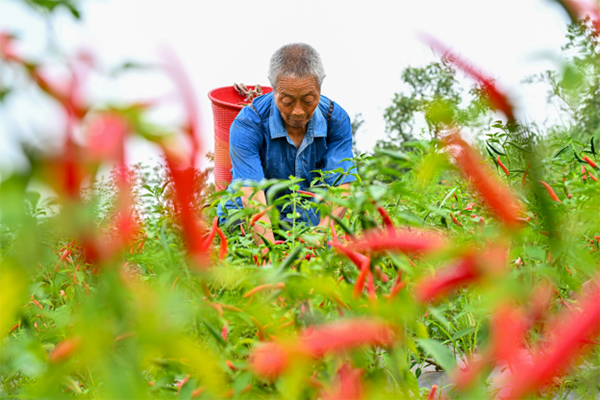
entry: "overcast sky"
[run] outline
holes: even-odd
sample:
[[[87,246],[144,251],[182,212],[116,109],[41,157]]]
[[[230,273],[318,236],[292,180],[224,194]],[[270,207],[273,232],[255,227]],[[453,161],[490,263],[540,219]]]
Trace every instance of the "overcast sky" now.
[[[321,92],[336,101],[352,116],[362,112],[365,123],[358,137],[358,148],[363,151],[369,151],[377,139],[384,138],[383,110],[390,104],[394,93],[402,89],[400,78],[401,71],[408,66],[422,66],[437,58],[417,36],[420,31],[433,35],[497,79],[516,100],[523,117],[540,121],[553,112],[545,107],[543,87],[527,86],[519,83],[525,76],[558,66],[551,58],[558,55],[566,32],[567,16],[552,0],[442,0],[396,1],[307,0],[291,2],[279,0],[186,1],[182,0],[90,0],[83,4],[83,22],[76,22],[63,11],[54,20],[54,30],[60,46],[68,53],[82,47],[93,49],[106,69],[126,60],[157,62],[160,47],[168,46],[177,53],[192,80],[198,103],[207,149],[213,146],[212,114],[207,94],[213,88],[230,85],[235,82],[269,84],[266,77],[269,58],[278,47],[291,42],[305,42],[315,47],[322,57],[327,75]],[[14,138],[26,137],[41,141],[62,131],[60,124],[52,123],[58,110],[33,97],[14,100],[0,110],[0,164],[5,167],[18,162]],[[0,0],[0,29],[17,30],[21,35],[23,52],[39,58],[47,49],[49,32],[44,20],[14,0]],[[91,97],[107,100],[155,98],[173,89],[168,80],[149,73],[131,73],[117,81],[91,80],[88,92]],[[152,156],[153,149],[133,143],[130,147],[130,161],[140,161]]]

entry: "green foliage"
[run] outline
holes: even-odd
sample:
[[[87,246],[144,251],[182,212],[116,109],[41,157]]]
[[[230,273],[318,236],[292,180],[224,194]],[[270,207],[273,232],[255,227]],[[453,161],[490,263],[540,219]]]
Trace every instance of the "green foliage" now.
[[[401,149],[405,143],[420,139],[439,138],[441,132],[451,126],[457,126],[461,127],[478,125],[488,109],[484,104],[480,91],[475,87],[470,90],[471,97],[466,106],[462,96],[462,87],[456,77],[456,71],[443,59],[439,62],[433,62],[423,67],[407,67],[402,74],[402,80],[408,89],[408,93],[396,93],[391,105],[384,111],[384,118],[386,123],[387,139],[378,141],[377,146],[386,149]],[[419,128],[424,131],[422,136]]]
[[[81,19],[81,12],[77,0],[21,0],[26,4],[32,8],[32,9],[44,14],[51,14],[62,7],[66,8],[70,12],[73,17],[77,19]]]
[[[568,130],[573,138],[587,143],[593,138],[600,138],[600,44],[597,31],[592,21],[588,18],[568,26],[567,42],[563,47],[565,58],[559,71],[549,70],[542,74],[527,78],[525,82],[545,82],[550,85],[549,100],[557,106],[565,120],[562,126],[553,127],[557,129]]]
[[[210,224],[218,204],[241,193],[214,193],[206,182],[208,174],[180,161],[174,136],[156,135],[190,128],[150,126],[146,107],[91,107],[89,117],[104,117],[104,140],[127,124],[128,133],[164,146],[165,162],[151,167],[118,165],[107,179],[94,180],[99,164],[110,165],[120,152],[105,153],[99,162],[97,149],[68,142],[61,155],[31,155],[31,169],[0,182],[0,395],[4,398],[239,398],[260,399],[340,397],[348,387],[360,389],[357,398],[422,398],[427,394],[419,380],[428,367],[461,377],[461,367],[482,356],[486,364],[467,387],[441,386],[449,398],[493,398],[506,383],[489,374],[491,368],[513,381],[537,376],[515,349],[533,354],[534,367],[541,370],[544,354],[565,350],[551,362],[550,381],[538,382],[530,395],[544,398],[565,397],[570,391],[587,398],[597,396],[600,361],[594,326],[568,342],[558,334],[581,328],[579,319],[600,290],[593,286],[600,273],[600,185],[597,181],[599,156],[594,141],[580,141],[569,126],[546,134],[522,125],[496,121],[477,144],[485,158],[466,164],[435,135],[449,125],[464,126],[481,112],[463,109],[453,70],[443,63],[404,71],[412,94],[399,96],[386,115],[396,127],[404,152],[390,145],[353,159],[359,172],[349,191],[324,185],[325,172],[312,183],[313,194],[299,192],[298,179],[257,182],[254,193],[265,189],[272,205],[282,205],[292,222],[285,224],[275,208],[267,208],[250,198],[247,208],[231,211],[222,236]],[[518,226],[508,226],[482,192],[504,187],[503,202],[519,204]],[[252,216],[267,211],[279,242],[256,245],[252,235]],[[310,207],[333,219],[331,227],[309,227],[293,218]],[[424,115],[433,138],[414,140],[412,129],[417,113]],[[440,238],[440,248],[415,250],[408,245],[426,245],[430,237]],[[37,186],[52,188],[56,197],[45,197],[33,190]],[[509,360],[521,368],[517,377],[501,363]],[[360,266],[336,249],[341,245],[360,262]],[[385,329],[365,340],[373,325]],[[259,356],[271,344],[261,371]],[[342,218],[331,214],[340,206],[347,210]],[[11,68],[27,68],[14,59]],[[274,192],[288,190],[275,202]],[[426,286],[438,288],[425,297]],[[394,246],[380,247],[388,239]],[[91,178],[86,187],[81,176]]]

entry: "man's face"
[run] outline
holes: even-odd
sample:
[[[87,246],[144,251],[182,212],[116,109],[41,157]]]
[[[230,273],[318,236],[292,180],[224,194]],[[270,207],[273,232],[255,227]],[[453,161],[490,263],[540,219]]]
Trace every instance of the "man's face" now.
[[[319,103],[320,96],[320,92],[316,78],[308,77],[310,78],[282,78],[278,80],[274,95],[276,103],[286,127],[297,128],[305,128],[312,116]]]

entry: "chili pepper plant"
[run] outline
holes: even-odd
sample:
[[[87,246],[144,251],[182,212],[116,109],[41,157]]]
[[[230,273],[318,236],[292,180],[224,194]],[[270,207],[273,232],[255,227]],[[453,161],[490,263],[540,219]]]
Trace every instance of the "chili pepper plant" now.
[[[459,127],[449,123],[440,138],[411,142],[401,151],[377,149],[352,159],[358,171],[349,193],[323,183],[329,172],[342,177],[345,171],[324,171],[307,192],[299,190],[298,180],[257,182],[255,190],[267,190],[269,208],[251,199],[246,208],[229,211],[228,222],[218,225],[216,206],[241,194],[238,186],[229,192],[211,192],[206,172],[195,161],[205,148],[188,79],[174,56],[165,60],[165,70],[179,90],[186,117],[181,126],[158,126],[149,122],[153,103],[109,105],[86,102],[79,94],[85,80],[73,78],[59,84],[44,76],[44,64],[22,57],[15,36],[0,34],[0,52],[5,66],[61,107],[66,123],[64,145],[55,153],[28,152],[31,169],[14,173],[1,183],[2,213],[0,347],[0,390],[3,398],[291,398],[355,399],[366,398],[564,398],[570,393],[587,399],[599,394],[600,264],[600,203],[598,134],[579,141],[566,129],[540,133],[518,120],[510,99],[495,83],[435,42],[434,49],[480,83],[489,107],[501,116],[479,140],[469,141]],[[126,139],[135,136],[155,145],[163,154],[163,163],[152,167],[128,165],[123,148]],[[278,240],[258,245],[253,228],[263,213],[269,216]],[[326,229],[289,221],[311,207],[331,219]],[[433,369],[446,372],[446,380],[430,389],[418,384],[421,373]],[[337,205],[347,208],[342,219],[330,214]],[[112,168],[111,176],[101,180],[98,170]],[[42,186],[51,199],[33,191]],[[289,211],[280,216],[277,205]]]

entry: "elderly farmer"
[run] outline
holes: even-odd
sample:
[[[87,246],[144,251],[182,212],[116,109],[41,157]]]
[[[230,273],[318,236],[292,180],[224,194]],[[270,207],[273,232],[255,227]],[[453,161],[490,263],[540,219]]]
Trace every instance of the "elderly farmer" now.
[[[342,168],[346,172],[351,172],[352,163],[341,160],[353,157],[351,125],[348,115],[341,107],[321,94],[321,85],[325,75],[319,54],[310,45],[299,43],[284,46],[275,52],[270,61],[268,77],[274,92],[260,96],[240,112],[230,128],[230,154],[232,165],[233,182],[242,181],[243,196],[236,199],[236,204],[230,201],[226,205],[226,209],[245,207],[253,190],[250,183],[268,179],[288,179],[293,176],[303,179],[300,185],[300,190],[310,190],[311,181],[321,175],[317,170],[326,171]],[[300,212],[296,222],[302,221],[312,226],[327,226],[329,218],[320,218],[318,211],[312,209]],[[349,174],[338,181],[339,173],[326,175],[325,183],[330,185],[334,183],[347,190],[355,177]],[[273,241],[273,233],[256,224],[255,230],[269,240]],[[266,205],[266,194],[261,190],[252,198]],[[291,221],[285,215],[293,210],[280,208],[282,221]],[[338,208],[333,211],[336,216],[343,216],[345,208]],[[288,194],[289,190],[276,193],[275,198]],[[265,215],[260,220],[270,225],[269,217]],[[224,210],[219,206],[218,215],[225,217]]]

